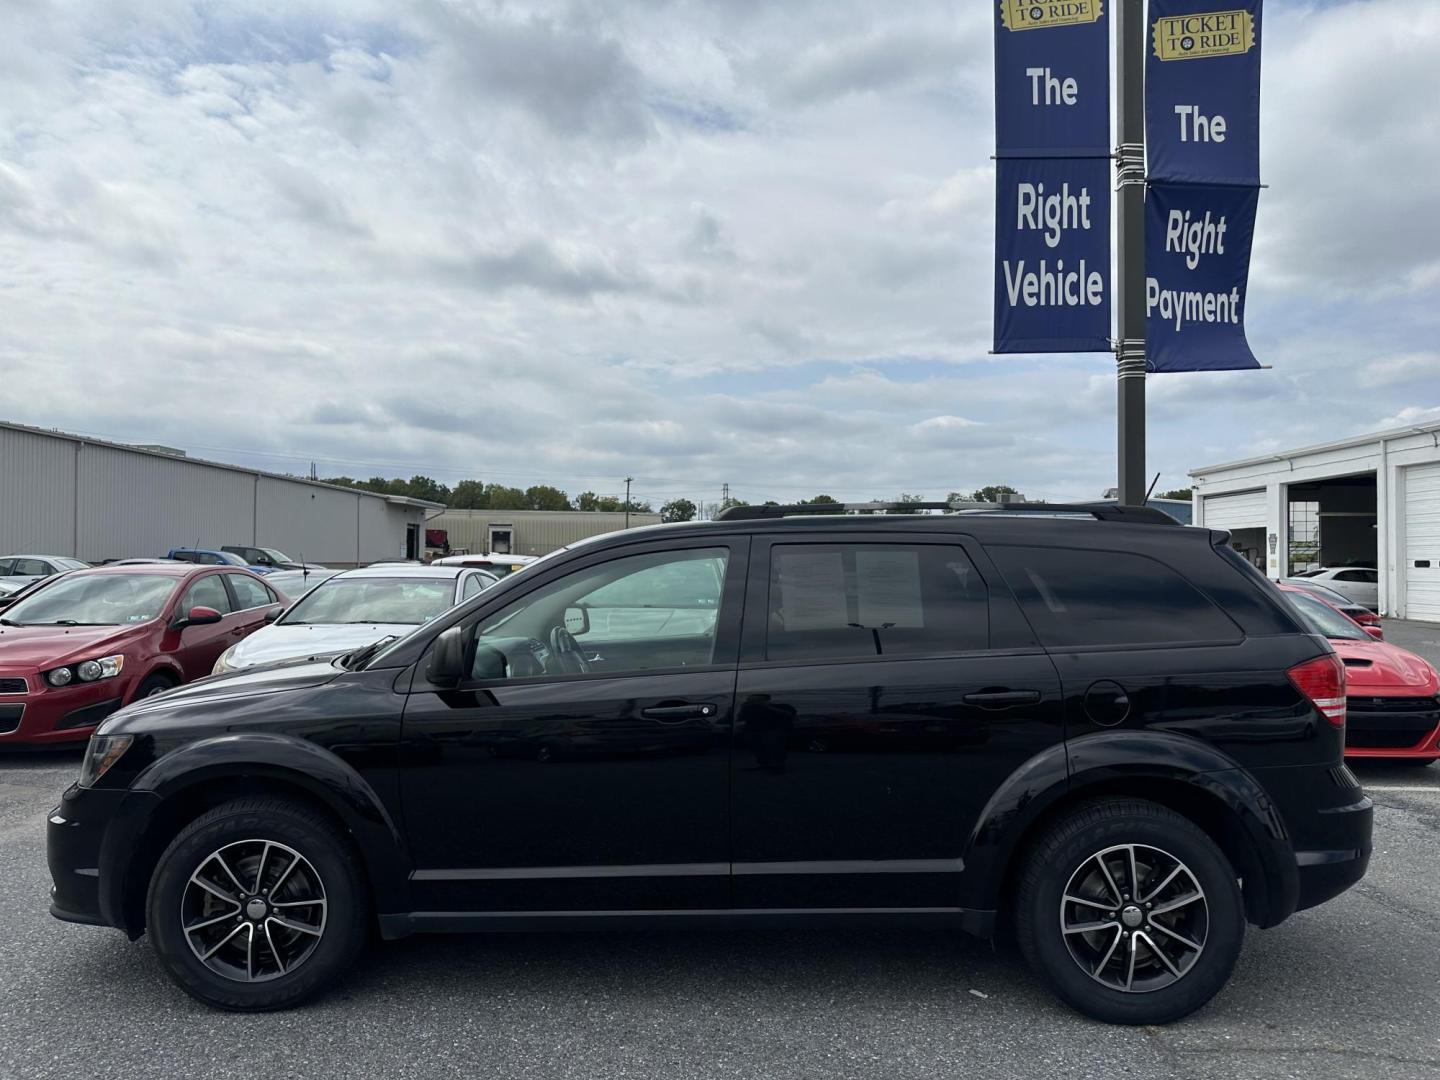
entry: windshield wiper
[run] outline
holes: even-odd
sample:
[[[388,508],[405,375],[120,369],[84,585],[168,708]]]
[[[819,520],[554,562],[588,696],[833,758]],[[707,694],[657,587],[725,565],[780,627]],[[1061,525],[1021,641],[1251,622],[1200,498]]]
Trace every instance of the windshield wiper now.
[[[23,626],[25,624],[4,618],[0,618],[0,625],[15,627]]]
[[[61,619],[46,623],[33,623],[28,625],[50,625],[70,627],[91,626],[116,625],[109,623],[98,623],[82,622],[71,619]]]
[[[397,640],[397,635],[388,635],[349,655],[343,662],[345,667],[349,670],[359,670],[383,648],[391,642]]]

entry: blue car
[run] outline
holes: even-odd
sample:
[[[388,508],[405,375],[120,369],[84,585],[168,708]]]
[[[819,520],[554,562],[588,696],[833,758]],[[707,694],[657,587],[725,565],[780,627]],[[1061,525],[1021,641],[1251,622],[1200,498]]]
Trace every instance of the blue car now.
[[[171,560],[204,565],[218,565],[243,567],[262,575],[273,572],[275,567],[248,563],[238,555],[225,551],[193,548],[189,549],[170,549],[166,557]]]

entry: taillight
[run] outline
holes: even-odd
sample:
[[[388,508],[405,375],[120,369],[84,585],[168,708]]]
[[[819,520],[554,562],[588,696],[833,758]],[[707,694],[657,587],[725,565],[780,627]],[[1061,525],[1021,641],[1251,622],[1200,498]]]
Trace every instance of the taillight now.
[[[1332,653],[1303,663],[1288,670],[1287,675],[1294,686],[1335,726],[1343,727],[1346,721],[1346,675],[1344,665],[1340,658]]]

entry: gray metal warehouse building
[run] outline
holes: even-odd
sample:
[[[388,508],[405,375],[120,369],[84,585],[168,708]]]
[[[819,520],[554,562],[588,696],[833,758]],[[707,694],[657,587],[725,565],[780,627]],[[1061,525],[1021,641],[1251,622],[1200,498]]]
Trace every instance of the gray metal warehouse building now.
[[[438,504],[396,496],[381,495],[185,456],[178,451],[130,446],[0,421],[0,554],[15,552],[66,555],[93,562],[109,558],[162,556],[173,547],[218,548],[228,543],[276,547],[295,557],[339,567],[422,555],[425,513],[440,509]]]

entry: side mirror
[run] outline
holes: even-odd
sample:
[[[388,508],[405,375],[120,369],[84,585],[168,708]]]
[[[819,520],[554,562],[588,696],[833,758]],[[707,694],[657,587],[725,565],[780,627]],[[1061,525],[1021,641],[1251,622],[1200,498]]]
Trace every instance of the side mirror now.
[[[425,675],[432,685],[450,687],[458,685],[465,675],[464,653],[465,649],[464,630],[459,626],[452,626],[441,633],[435,642]]]
[[[264,622],[268,624],[274,623],[283,612],[283,608],[275,607],[267,611],[264,616]]]
[[[587,608],[583,606],[574,606],[566,609],[564,615],[564,627],[571,635],[577,635],[588,633],[591,627]]]
[[[1368,635],[1373,639],[1383,641],[1384,639],[1384,632],[1382,627],[1375,625],[1365,625],[1363,628]]]
[[[194,625],[208,625],[220,622],[223,617],[221,613],[215,609],[203,606],[195,606],[190,609],[187,615],[183,616],[172,623],[172,628],[177,630]]]

